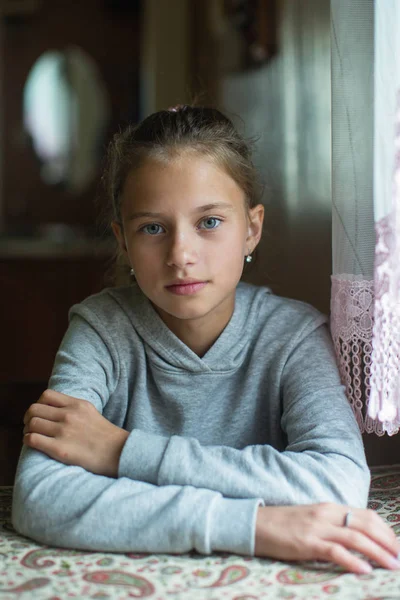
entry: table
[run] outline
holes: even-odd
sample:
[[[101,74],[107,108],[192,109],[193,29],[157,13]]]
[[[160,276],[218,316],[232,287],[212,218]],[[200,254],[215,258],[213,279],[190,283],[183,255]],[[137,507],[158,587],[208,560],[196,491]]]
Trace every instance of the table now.
[[[0,487],[0,600],[30,599],[61,600],[72,598],[111,599],[150,598],[150,600],[234,600],[302,599],[379,600],[400,599],[400,573],[377,568],[369,575],[357,575],[346,573],[334,565],[315,562],[289,563],[220,553],[204,556],[193,552],[185,555],[146,554],[84,552],[44,546],[17,534],[10,523],[12,487]],[[400,465],[373,468],[369,505],[388,521],[396,533],[400,536]]]

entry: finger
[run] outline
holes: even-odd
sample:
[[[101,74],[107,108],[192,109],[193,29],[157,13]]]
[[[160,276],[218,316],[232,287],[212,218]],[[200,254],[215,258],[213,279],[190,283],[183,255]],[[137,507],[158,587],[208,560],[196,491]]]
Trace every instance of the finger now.
[[[352,509],[352,516],[350,522],[349,527],[340,529],[356,530],[366,535],[379,545],[387,550],[392,554],[397,557],[400,551],[400,545],[394,532],[388,524],[373,510],[357,509]]]
[[[63,463],[67,465],[71,464],[70,459],[69,453],[67,451],[63,451],[60,447],[60,442],[53,437],[48,437],[48,436],[36,433],[26,435],[27,440],[23,442],[33,448],[46,454],[53,459]]]
[[[25,436],[29,436],[30,434],[35,433],[51,437],[56,437],[59,432],[60,427],[57,423],[43,419],[39,417],[33,417],[30,421],[24,428],[24,432]]]
[[[370,573],[372,569],[371,565],[367,562],[353,554],[340,544],[320,540],[316,548],[316,559],[332,562],[342,567],[346,570],[358,574],[363,574]]]
[[[38,403],[49,405],[56,407],[64,407],[69,405],[76,399],[64,394],[54,390],[48,389],[43,392],[38,401]]]
[[[23,424],[28,424],[31,419],[35,417],[40,417],[46,419],[50,421],[61,421],[63,414],[59,408],[37,403],[31,405],[24,415]]]
[[[331,540],[342,545],[347,548],[361,553],[381,566],[388,569],[400,569],[400,562],[397,561],[391,552],[383,547],[380,543],[375,541],[362,532],[343,527],[339,529],[335,528],[329,538]]]

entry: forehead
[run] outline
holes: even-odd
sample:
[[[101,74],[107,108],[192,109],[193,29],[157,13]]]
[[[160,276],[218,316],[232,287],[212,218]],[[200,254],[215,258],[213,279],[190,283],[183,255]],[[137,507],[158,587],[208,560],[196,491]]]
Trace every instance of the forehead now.
[[[169,207],[183,202],[188,205],[205,204],[223,200],[230,203],[234,207],[243,208],[245,200],[245,195],[242,189],[230,175],[222,168],[203,156],[190,154],[176,157],[166,160],[147,159],[142,166],[131,171],[128,175],[123,189],[122,200],[122,206],[126,205],[138,207],[153,205]]]

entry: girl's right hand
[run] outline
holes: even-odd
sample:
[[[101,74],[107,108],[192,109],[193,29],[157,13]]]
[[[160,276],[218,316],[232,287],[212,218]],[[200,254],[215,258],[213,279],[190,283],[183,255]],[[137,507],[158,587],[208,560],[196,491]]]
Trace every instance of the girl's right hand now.
[[[368,563],[351,552],[351,550],[359,552],[369,559],[376,561],[379,566],[390,569],[400,569],[400,562],[396,559],[400,551],[400,545],[393,531],[375,511],[368,509],[361,509],[330,503],[293,506],[267,506],[258,508],[256,527],[255,555],[282,560],[321,560],[335,563],[350,571],[360,574],[369,572],[373,569]],[[344,526],[345,516],[351,510],[351,517],[348,527]]]

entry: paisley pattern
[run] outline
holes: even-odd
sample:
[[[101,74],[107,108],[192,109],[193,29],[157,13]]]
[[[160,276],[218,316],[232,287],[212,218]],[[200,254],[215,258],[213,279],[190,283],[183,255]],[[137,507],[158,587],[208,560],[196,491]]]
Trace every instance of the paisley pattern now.
[[[287,568],[278,573],[276,577],[279,582],[286,584],[293,585],[316,583],[324,582],[338,576],[338,574],[330,572],[325,571],[311,571],[304,569],[299,569],[295,567],[291,568]]]
[[[65,549],[47,548],[40,549],[31,551],[26,554],[21,562],[22,565],[30,568],[34,568],[38,569],[50,567],[55,565],[54,560],[43,560],[46,556],[50,557],[61,556],[80,556],[87,553],[78,552],[74,550]],[[15,544],[12,546],[15,547]]]
[[[45,586],[49,583],[50,580],[46,578],[35,578],[26,581],[22,584],[18,585],[14,587],[6,588],[0,588],[0,592],[4,592],[18,594],[29,591],[32,592],[32,591]]]
[[[216,580],[209,584],[205,584],[198,579],[197,584],[192,582],[192,586],[195,587],[198,585],[203,588],[219,588],[231,585],[236,583],[247,577],[250,572],[248,568],[241,565],[233,565],[223,569]],[[199,578],[205,578],[214,574],[212,573],[198,569],[193,573]]]
[[[147,597],[153,594],[154,588],[152,584],[144,578],[137,575],[132,575],[128,573],[120,571],[95,571],[84,575],[83,579],[92,583],[100,583],[104,585],[121,586],[128,586],[130,594],[138,598],[142,598]]]
[[[337,566],[320,562],[286,563],[278,561],[220,553],[204,556],[194,551],[184,555],[83,552],[61,548],[51,548],[34,542],[16,533],[10,522],[12,487],[0,487],[0,600],[14,600],[18,598],[30,600],[64,600],[68,598],[111,600],[146,598],[154,600],[270,600],[278,598],[288,600],[316,600],[334,598],[342,600],[384,600],[400,598],[400,572],[375,569],[371,574],[359,576],[344,572]],[[400,470],[400,466],[373,469],[369,507],[378,512],[392,527],[396,534],[400,536]]]
[[[396,473],[392,473],[385,475],[381,475],[374,478],[373,485],[373,490],[379,490],[383,489],[387,491],[387,490],[398,489],[400,488],[400,474],[395,472]]]
[[[249,573],[249,569],[242,566],[237,565],[235,566],[228,567],[222,571],[217,581],[209,587],[220,587],[224,586],[231,585],[245,578]]]

